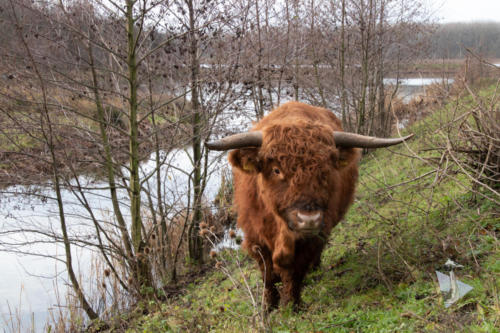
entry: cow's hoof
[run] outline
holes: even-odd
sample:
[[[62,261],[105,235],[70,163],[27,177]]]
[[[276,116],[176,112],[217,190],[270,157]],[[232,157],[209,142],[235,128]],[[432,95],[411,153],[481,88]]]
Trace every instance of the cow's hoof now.
[[[279,294],[277,291],[266,291],[264,304],[266,312],[269,313],[278,308],[280,299]]]
[[[293,303],[292,308],[295,313],[298,313],[307,310],[307,308],[303,302],[299,301],[297,304],[297,302]]]
[[[270,313],[275,310],[278,309],[279,302],[273,303],[268,303],[266,302],[264,306],[264,308],[265,312],[269,314]]]

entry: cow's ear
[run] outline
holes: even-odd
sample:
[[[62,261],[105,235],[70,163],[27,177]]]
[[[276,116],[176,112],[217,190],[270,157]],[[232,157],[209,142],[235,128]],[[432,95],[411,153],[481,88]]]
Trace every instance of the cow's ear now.
[[[237,168],[244,172],[249,173],[256,173],[260,172],[261,168],[260,162],[258,156],[258,148],[246,148],[244,149],[237,149],[230,152],[228,157],[229,161],[233,167]]]
[[[355,148],[339,148],[335,158],[335,164],[338,169],[342,169],[346,167],[351,166],[358,163],[360,155],[359,149]]]

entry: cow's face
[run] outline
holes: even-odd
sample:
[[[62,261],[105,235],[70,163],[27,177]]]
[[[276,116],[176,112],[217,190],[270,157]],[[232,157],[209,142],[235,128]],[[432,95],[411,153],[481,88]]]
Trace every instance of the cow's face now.
[[[343,167],[342,154],[335,146],[332,133],[325,125],[305,121],[300,123],[274,125],[264,130],[265,135],[262,147],[235,150],[230,155],[230,161],[233,166],[245,172],[257,175],[259,195],[268,209],[285,221],[289,228],[300,236],[307,237],[319,234],[324,224],[324,219],[328,213],[328,209],[338,191],[339,175],[339,168]]]

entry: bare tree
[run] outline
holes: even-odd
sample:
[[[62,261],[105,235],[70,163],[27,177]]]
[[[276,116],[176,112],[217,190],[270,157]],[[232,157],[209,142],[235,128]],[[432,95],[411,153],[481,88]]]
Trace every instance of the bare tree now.
[[[120,285],[116,291],[133,298],[154,297],[170,278],[176,278],[179,255],[187,242],[190,258],[203,261],[204,246],[196,231],[206,212],[203,194],[212,167],[202,144],[218,125],[219,117],[239,95],[234,85],[239,58],[238,38],[231,38],[237,9],[226,3],[205,1],[201,2],[133,1],[102,3],[98,1],[64,2],[49,6],[39,6],[12,0],[8,19],[17,29],[17,42],[0,47],[2,54],[8,57],[4,68],[12,69],[7,80],[2,80],[0,107],[2,122],[2,161],[8,160],[1,178],[4,183],[34,185],[22,189],[23,195],[37,195],[39,189],[53,188],[56,197],[41,195],[42,200],[55,201],[59,211],[59,228],[48,225],[30,228],[28,222],[20,218],[17,225],[2,233],[31,233],[34,244],[52,241],[65,245],[68,276],[80,304],[91,320],[100,315],[73,269],[72,247],[89,248],[100,256],[108,275]],[[170,163],[174,152],[181,153],[185,145],[191,145],[190,155],[192,164],[179,167]],[[179,172],[189,180],[190,186],[175,188],[172,171]],[[109,217],[96,204],[96,195],[109,205]],[[224,54],[221,58],[202,67],[202,62],[209,61],[211,53]],[[69,196],[78,203],[77,213],[72,212]],[[31,24],[28,17],[38,17],[38,24]],[[29,138],[29,142],[19,142],[18,137]],[[223,16],[229,9],[231,16]],[[3,194],[12,190],[7,186]]]
[[[387,0],[346,1],[337,2],[332,1],[326,6],[311,11],[322,29],[322,33],[310,38],[308,48],[314,50],[313,63],[322,63],[322,71],[315,71],[316,78],[307,84],[307,98],[320,101],[325,105],[337,111],[342,118],[343,126],[350,130],[372,135],[387,135],[391,128],[391,111],[385,108],[391,105],[390,100],[396,96],[397,86],[388,90],[384,83],[384,78],[397,76],[401,63],[411,61],[425,51],[424,44],[428,32],[427,18],[420,2],[415,2],[409,6],[405,1]],[[414,35],[418,38],[409,38]]]

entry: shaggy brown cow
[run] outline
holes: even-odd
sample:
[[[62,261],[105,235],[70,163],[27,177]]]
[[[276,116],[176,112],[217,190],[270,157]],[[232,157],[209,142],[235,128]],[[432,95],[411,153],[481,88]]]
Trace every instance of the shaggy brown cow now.
[[[359,151],[356,147],[381,147],[399,143],[408,138],[382,139],[342,132],[341,123],[333,113],[325,109],[296,102],[289,102],[277,108],[256,124],[250,132],[231,136],[215,142],[207,143],[208,149],[221,150],[235,149],[229,153],[229,160],[233,167],[235,199],[238,213],[238,225],[244,232],[243,246],[259,264],[265,286],[265,299],[269,308],[277,307],[280,295],[275,283],[282,282],[281,298],[284,305],[293,299],[295,306],[299,304],[303,278],[312,265],[319,264],[321,254],[332,228],[342,219],[353,199],[358,172]]]

